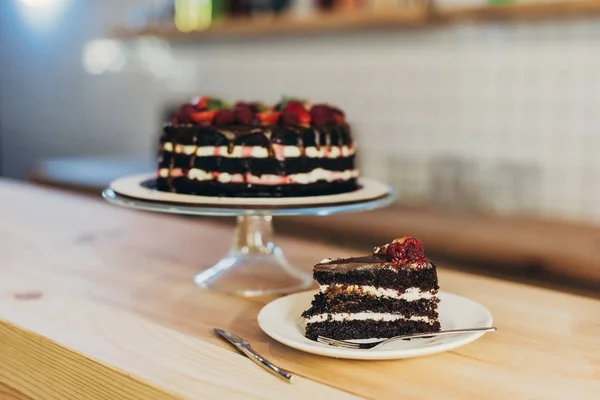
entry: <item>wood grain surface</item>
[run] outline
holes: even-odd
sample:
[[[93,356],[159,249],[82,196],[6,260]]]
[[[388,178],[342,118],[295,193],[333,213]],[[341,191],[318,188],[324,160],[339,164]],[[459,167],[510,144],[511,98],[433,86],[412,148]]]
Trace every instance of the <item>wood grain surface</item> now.
[[[489,307],[499,330],[459,349],[428,357],[394,361],[362,361],[333,359],[304,353],[277,343],[260,331],[256,321],[257,312],[270,298],[247,299],[197,290],[191,279],[196,272],[216,262],[227,249],[232,232],[230,227],[200,219],[183,218],[126,210],[86,197],[5,181],[0,183],[0,372],[0,393],[18,393],[32,399],[250,398],[369,398],[462,399],[479,398],[594,399],[600,396],[600,301],[593,299],[448,270],[442,265],[439,272],[441,289],[471,298]],[[290,386],[262,370],[212,333],[213,326],[228,329],[248,339],[259,352],[300,377]],[[309,270],[320,258],[351,255],[347,249],[285,237],[278,242],[297,265]]]

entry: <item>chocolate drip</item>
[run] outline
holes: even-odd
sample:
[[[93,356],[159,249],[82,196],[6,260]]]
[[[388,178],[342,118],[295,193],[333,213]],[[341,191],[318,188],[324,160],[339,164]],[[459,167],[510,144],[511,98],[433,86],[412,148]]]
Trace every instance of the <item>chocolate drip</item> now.
[[[314,129],[315,137],[315,146],[317,150],[320,150],[321,138],[320,132],[318,129]]]
[[[176,129],[175,132],[172,142],[172,151],[173,155],[170,160],[168,172],[166,181],[169,189],[171,192],[175,192],[175,190],[173,186],[173,182],[172,171],[173,170],[176,158],[175,153],[176,155],[176,150],[181,134],[181,129]]]
[[[228,143],[227,146],[228,155],[229,154],[233,153],[233,148],[234,150],[236,136],[233,132],[226,130],[216,130],[225,137]]]
[[[344,142],[343,131],[341,130],[340,129],[339,125],[336,125],[335,128],[334,128],[337,134],[337,144],[340,149],[341,149],[344,144]]]
[[[327,152],[329,152],[331,151],[332,143],[331,136],[332,134],[330,129],[328,128],[326,128],[325,133],[325,143]]]
[[[192,145],[194,146],[194,150],[190,157],[188,168],[188,172],[193,168],[195,163],[196,155],[198,148],[197,142],[198,140],[198,134],[197,134],[193,136],[192,141]],[[189,173],[188,176],[189,178]]]
[[[272,130],[270,129],[268,129],[263,132],[263,133],[265,137],[268,141],[268,155],[270,158],[274,158],[276,157],[275,152],[273,146],[272,134]]]
[[[299,133],[298,136],[298,138],[297,145],[300,151],[301,157],[305,157],[306,153],[306,150],[304,144],[304,140],[303,133]]]

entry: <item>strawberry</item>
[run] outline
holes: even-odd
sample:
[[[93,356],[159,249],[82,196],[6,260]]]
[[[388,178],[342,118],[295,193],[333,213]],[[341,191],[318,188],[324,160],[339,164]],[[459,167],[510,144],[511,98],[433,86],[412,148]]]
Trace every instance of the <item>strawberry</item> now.
[[[207,109],[208,104],[211,99],[207,96],[200,96],[202,97],[197,97],[192,100],[192,104],[194,105],[197,110],[203,110]]]
[[[301,102],[297,101],[288,101],[285,105],[283,109],[285,111],[291,111],[295,112],[306,111],[305,107],[304,106]]]
[[[257,119],[259,120],[261,124],[266,125],[272,125],[277,124],[280,118],[282,113],[281,112],[271,111],[266,111],[264,112],[260,112],[256,114]]]
[[[296,124],[307,126],[309,126],[311,121],[311,117],[309,113],[301,102],[297,101],[288,101],[284,107],[284,114],[292,113],[296,115],[297,122]],[[290,117],[285,117],[285,120],[290,122],[294,119]]]
[[[311,122],[311,118],[310,114],[307,110],[303,108],[303,109],[298,111],[297,113],[300,126],[301,125],[306,126],[310,126]]]
[[[189,113],[192,120],[200,124],[209,124],[213,122],[213,120],[218,112],[218,110],[213,110],[209,111],[202,111],[193,113]]]

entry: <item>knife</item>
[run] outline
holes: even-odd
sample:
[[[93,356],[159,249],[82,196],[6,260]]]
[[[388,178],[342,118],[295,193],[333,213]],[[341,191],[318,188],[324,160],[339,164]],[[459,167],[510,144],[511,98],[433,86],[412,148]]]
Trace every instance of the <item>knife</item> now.
[[[214,328],[215,332],[232,344],[241,352],[257,364],[272,373],[290,383],[293,383],[295,377],[289,372],[276,366],[264,358],[255,351],[246,340],[234,334],[221,329]]]

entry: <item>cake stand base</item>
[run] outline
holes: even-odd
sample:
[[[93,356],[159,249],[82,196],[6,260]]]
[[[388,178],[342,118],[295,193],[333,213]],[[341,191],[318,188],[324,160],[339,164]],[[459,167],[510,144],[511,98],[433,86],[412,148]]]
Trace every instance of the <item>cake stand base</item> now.
[[[197,274],[194,278],[195,283],[201,288],[243,296],[260,296],[292,293],[309,288],[313,284],[312,276],[295,268],[286,260],[281,249],[272,242],[273,237],[272,216],[257,215],[237,216],[237,225],[235,235],[230,250],[218,263],[208,269]]]

